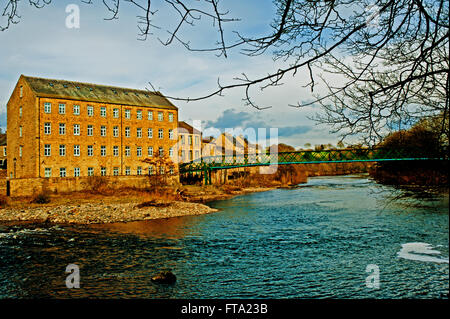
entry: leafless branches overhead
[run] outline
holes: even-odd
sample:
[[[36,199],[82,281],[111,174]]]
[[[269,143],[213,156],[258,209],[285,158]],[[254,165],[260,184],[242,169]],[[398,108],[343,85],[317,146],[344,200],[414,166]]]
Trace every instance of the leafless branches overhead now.
[[[313,95],[313,99],[299,96],[297,101],[292,101],[291,106],[300,107],[311,105],[321,105],[323,111],[314,119],[329,125],[343,136],[360,135],[365,137],[367,143],[374,143],[387,131],[404,127],[420,118],[440,114],[443,119],[449,118],[449,0],[328,0],[322,1],[300,0],[273,0],[276,12],[271,25],[271,31],[266,34],[245,34],[238,30],[229,30],[226,23],[240,21],[233,28],[246,23],[229,14],[226,1],[214,0],[101,0],[108,13],[108,19],[117,19],[123,4],[131,5],[139,10],[138,20],[139,38],[144,41],[157,29],[167,30],[167,39],[156,38],[165,46],[178,42],[192,52],[212,52],[221,57],[228,57],[231,50],[238,50],[243,54],[253,57],[264,54],[271,54],[281,67],[267,70],[267,75],[253,78],[244,72],[229,83],[217,82],[217,89],[198,97],[170,97],[177,100],[194,101],[206,99],[232,89],[242,89],[245,104],[260,109],[268,106],[256,104],[252,98],[252,88],[264,89],[281,85],[287,76],[309,79],[307,84]],[[210,20],[213,29],[217,32],[217,38],[211,47],[196,47],[189,38],[188,28],[193,27],[202,19]],[[19,21],[18,0],[7,1],[3,12],[4,22],[0,22],[2,31]],[[178,18],[173,25],[163,26],[154,24],[155,18],[161,8],[168,9]],[[324,84],[328,90],[326,94],[316,95],[314,91],[318,84]],[[50,0],[27,1],[36,7],[50,3]],[[96,4],[94,0],[81,2]]]

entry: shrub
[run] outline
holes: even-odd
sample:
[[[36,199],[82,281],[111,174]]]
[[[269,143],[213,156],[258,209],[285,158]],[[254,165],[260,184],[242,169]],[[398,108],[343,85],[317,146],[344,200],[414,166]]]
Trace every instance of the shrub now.
[[[5,207],[7,205],[8,201],[6,196],[2,195],[0,195],[0,207]]]
[[[32,203],[43,204],[49,203],[50,201],[50,197],[47,193],[43,192],[42,192],[37,195],[36,195],[32,201]]]
[[[105,191],[108,187],[109,182],[107,178],[103,176],[89,176],[87,180],[87,185],[89,189],[93,192],[97,193],[101,193]]]

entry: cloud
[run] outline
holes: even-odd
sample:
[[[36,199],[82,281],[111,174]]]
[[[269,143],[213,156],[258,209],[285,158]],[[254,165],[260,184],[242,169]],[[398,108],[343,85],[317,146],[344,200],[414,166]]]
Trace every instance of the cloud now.
[[[227,109],[214,121],[207,121],[206,126],[209,127],[214,127],[220,129],[240,127],[247,121],[252,119],[252,115],[246,112],[238,112],[234,109]]]
[[[260,113],[250,113],[233,109],[226,109],[223,113],[218,116],[216,120],[206,122],[205,128],[205,132],[210,132],[212,127],[224,131],[227,129],[240,129],[244,130],[253,128],[257,132],[258,128],[278,128],[278,136],[283,138],[296,136],[310,132],[314,127],[307,125],[298,125],[279,127],[269,122],[265,119],[262,119]]]

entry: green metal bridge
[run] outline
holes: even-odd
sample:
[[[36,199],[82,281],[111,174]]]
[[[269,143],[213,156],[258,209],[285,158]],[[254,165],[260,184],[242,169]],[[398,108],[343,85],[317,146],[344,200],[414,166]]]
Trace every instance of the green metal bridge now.
[[[442,156],[431,156],[425,151],[418,152],[417,150],[397,150],[378,148],[361,148],[359,149],[347,149],[335,150],[313,151],[301,151],[272,153],[246,154],[222,155],[217,156],[203,157],[200,159],[179,165],[179,170],[180,174],[199,172],[203,172],[206,184],[211,184],[211,172],[215,170],[230,169],[234,168],[260,166],[300,164],[337,163],[367,162],[406,161],[441,160],[448,160],[448,155]]]

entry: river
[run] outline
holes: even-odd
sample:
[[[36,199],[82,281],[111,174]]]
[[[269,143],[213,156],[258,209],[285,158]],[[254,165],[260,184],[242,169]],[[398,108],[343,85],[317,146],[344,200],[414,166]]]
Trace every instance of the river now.
[[[449,286],[449,206],[448,195],[398,191],[392,187],[379,185],[365,176],[311,177],[307,183],[292,189],[282,189],[239,196],[228,200],[212,202],[210,206],[220,209],[217,213],[160,220],[102,225],[64,226],[29,224],[0,224],[0,298],[73,298],[84,297],[107,298],[448,298]],[[65,284],[67,264],[77,264],[80,270],[80,288],[68,289]],[[164,269],[170,269],[178,276],[175,285],[154,284],[150,280],[151,276]]]

